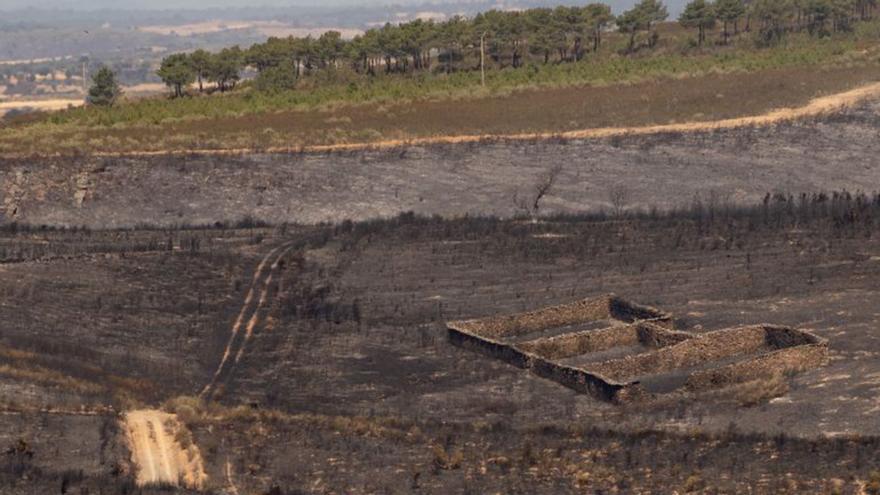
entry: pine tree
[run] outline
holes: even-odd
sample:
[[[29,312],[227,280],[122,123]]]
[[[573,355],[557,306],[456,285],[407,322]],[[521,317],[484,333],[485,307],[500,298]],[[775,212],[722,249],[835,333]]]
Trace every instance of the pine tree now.
[[[184,54],[180,53],[171,55],[163,59],[157,74],[167,86],[173,88],[175,97],[182,97],[185,93],[185,88],[196,81],[196,74],[192,67],[189,57]]]
[[[115,73],[108,67],[102,66],[93,77],[93,83],[88,92],[87,100],[89,104],[100,106],[112,106],[123,93],[117,81]]]
[[[195,73],[199,87],[199,93],[203,92],[203,82],[207,75],[210,66],[211,58],[211,54],[203,49],[198,49],[189,55],[189,65]]]
[[[744,16],[746,11],[745,5],[742,0],[717,0],[715,4],[716,15],[723,24],[723,40],[726,45],[729,41],[729,25],[733,23],[735,32],[737,31],[737,21]]]
[[[684,27],[691,28],[696,27],[698,30],[698,45],[702,45],[705,40],[705,29],[715,26],[716,16],[713,6],[704,0],[692,0],[685,8],[679,18],[679,23]]]

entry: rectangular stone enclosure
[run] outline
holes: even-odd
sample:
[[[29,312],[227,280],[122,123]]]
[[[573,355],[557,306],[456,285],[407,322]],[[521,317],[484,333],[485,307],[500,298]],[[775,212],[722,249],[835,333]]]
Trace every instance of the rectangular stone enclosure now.
[[[826,340],[806,331],[771,325],[752,325],[696,334],[674,330],[672,315],[655,308],[631,303],[612,294],[523,313],[447,323],[449,338],[453,344],[503,361],[597,398],[617,403],[679,392],[698,392],[771,377],[781,373],[793,373],[820,366],[827,360],[828,345]]]

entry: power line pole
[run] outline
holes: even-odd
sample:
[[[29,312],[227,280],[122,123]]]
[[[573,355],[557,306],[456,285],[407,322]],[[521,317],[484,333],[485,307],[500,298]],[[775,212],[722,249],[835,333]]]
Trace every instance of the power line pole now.
[[[486,83],[485,72],[485,37],[487,33],[483,32],[480,38],[480,44],[481,56],[480,60],[481,74],[481,86],[485,87]]]

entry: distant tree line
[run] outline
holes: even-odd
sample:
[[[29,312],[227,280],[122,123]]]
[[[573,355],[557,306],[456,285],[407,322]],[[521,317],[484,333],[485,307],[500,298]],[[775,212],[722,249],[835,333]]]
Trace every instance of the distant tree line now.
[[[492,68],[520,67],[528,63],[574,63],[601,49],[604,34],[615,29],[627,39],[624,55],[655,46],[659,38],[656,26],[668,18],[668,10],[661,0],[641,0],[632,8],[615,17],[607,4],[593,3],[579,7],[536,8],[522,11],[489,11],[468,19],[459,16],[443,22],[419,20],[372,29],[350,40],[344,40],[339,32],[330,31],[318,37],[274,37],[243,50],[236,46],[214,53],[198,50],[189,54],[173,54],[163,60],[158,74],[178,97],[196,82],[201,93],[207,81],[222,92],[235,88],[245,67],[250,67],[258,73],[255,83],[258,89],[290,89],[303,77],[320,72],[347,68],[356,73],[366,75],[480,70],[481,65]],[[718,44],[728,44],[732,36],[753,31],[760,44],[773,44],[790,32],[805,32],[818,36],[851,29],[855,21],[870,18],[876,9],[878,0],[691,0],[677,20],[682,27],[696,30],[698,46],[706,42],[708,32],[721,24]]]
[[[211,53],[201,49],[195,51],[189,54],[179,53],[173,54],[163,59],[157,74],[166,84],[173,89],[175,96],[182,96],[188,86],[197,82],[200,92],[204,91],[204,82],[213,82],[221,92],[234,88],[240,79],[242,71],[246,62],[246,53],[237,46],[222,49],[219,53]]]
[[[706,31],[722,24],[720,43],[725,44],[729,42],[731,34],[739,34],[741,24],[744,31],[749,32],[754,29],[759,43],[765,45],[780,41],[787,32],[801,32],[805,31],[814,36],[826,36],[832,32],[849,31],[855,21],[870,19],[877,7],[877,0],[752,0],[745,2],[741,0],[716,0],[712,2],[704,0],[691,0],[678,19],[682,27],[696,29],[698,33],[697,41],[700,45],[706,41]]]

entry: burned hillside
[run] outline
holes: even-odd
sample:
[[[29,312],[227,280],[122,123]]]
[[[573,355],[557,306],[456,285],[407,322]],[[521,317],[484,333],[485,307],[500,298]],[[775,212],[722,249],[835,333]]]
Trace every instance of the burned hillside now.
[[[273,486],[306,492],[420,491],[434,493],[520,486],[530,493],[555,493],[590,488],[622,491],[675,486],[734,492],[749,486],[770,494],[853,490],[877,468],[872,438],[880,428],[872,413],[879,369],[872,351],[878,301],[880,197],[848,193],[771,196],[749,207],[697,202],[682,210],[504,220],[485,217],[446,219],[408,214],[385,220],[312,227],[255,224],[121,230],[55,229],[8,224],[0,231],[2,319],[12,323],[2,331],[2,405],[11,421],[2,438],[9,447],[22,439],[35,454],[27,459],[28,480],[15,479],[13,493],[46,491],[67,476],[72,486],[92,486],[98,478],[125,484],[133,472],[116,422],[122,412],[148,407],[174,412],[203,456],[207,489],[228,490],[227,468],[237,489],[267,493]],[[498,361],[482,358],[448,341],[446,322],[530,311],[612,292],[658,309],[676,330],[644,334],[679,340],[681,331],[702,339],[716,330],[765,324],[811,329],[828,342],[829,364],[780,379],[739,380],[724,391],[613,405]],[[567,359],[574,350],[544,342],[540,351],[550,359]],[[77,447],[56,439],[58,431],[76,432]],[[330,476],[322,459],[333,457],[339,468]],[[816,454],[835,470],[814,469]],[[642,346],[638,330],[620,335]],[[230,338],[241,313],[245,315],[238,338]],[[395,466],[368,480],[377,465]],[[23,461],[15,461],[8,472],[21,473]],[[223,368],[224,348],[235,366]],[[201,393],[217,377],[209,394]]]

